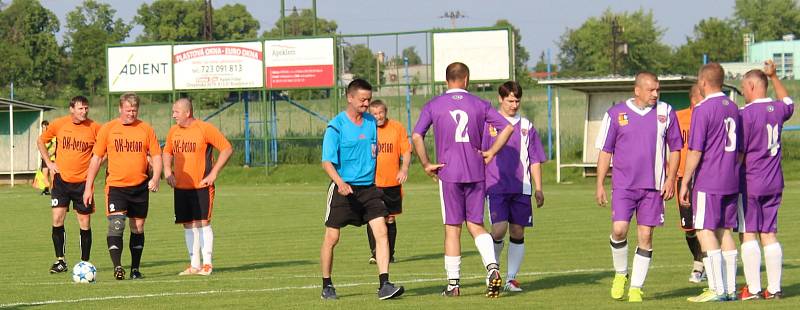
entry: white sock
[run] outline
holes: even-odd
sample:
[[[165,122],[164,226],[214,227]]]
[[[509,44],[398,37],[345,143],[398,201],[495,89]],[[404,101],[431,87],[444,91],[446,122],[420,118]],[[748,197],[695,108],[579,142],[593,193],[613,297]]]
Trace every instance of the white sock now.
[[[782,262],[782,248],[780,243],[775,243],[764,246],[764,257],[768,283],[767,290],[771,293],[775,293],[781,291]]]
[[[648,272],[651,258],[646,255],[652,256],[652,250],[645,250],[637,248],[637,252],[634,256],[633,264],[632,267],[630,287],[633,288],[642,288]],[[640,252],[649,252],[645,255],[641,255]]]
[[[474,241],[477,248],[481,256],[485,268],[490,264],[497,264],[497,260],[495,258],[494,247],[494,243],[492,238],[490,234],[485,233],[479,235],[475,237]]]
[[[621,274],[627,274],[628,256],[628,249],[627,240],[621,240],[617,241],[610,237],[610,243],[615,244],[625,243],[624,247],[616,248],[611,245],[612,259],[613,265],[616,273]]]
[[[212,229],[210,225],[206,226],[200,227],[201,235],[200,233],[202,245],[201,249],[202,253],[203,263],[204,264],[212,265],[213,241],[214,238]]]
[[[746,282],[748,289],[751,294],[755,294],[761,291],[760,267],[761,265],[761,250],[757,240],[752,240],[741,244],[741,257],[743,265],[743,269]]]
[[[693,271],[698,271],[703,272],[704,270],[704,264],[701,260],[701,262],[694,261],[693,264]]]
[[[447,279],[460,279],[460,272],[461,256],[444,256],[445,265],[445,269],[447,274]]]
[[[192,267],[198,269],[201,267],[200,256],[200,234],[198,228],[185,228],[185,240],[191,264]]]
[[[494,244],[494,250],[495,260],[499,262],[500,261],[500,257],[504,247],[504,241],[502,240],[501,239],[499,243],[495,241]]]
[[[714,276],[712,275],[712,271],[711,267],[712,263],[709,257],[705,256],[707,257],[703,257],[704,271],[705,269],[708,287],[709,291],[714,291],[716,288],[716,284]]]
[[[525,244],[521,243],[517,244],[518,243],[509,242],[508,255],[507,278],[507,281],[511,280],[516,279],[516,276],[519,271],[524,256]]]
[[[717,249],[718,250],[713,250],[707,251],[709,265],[706,265],[706,269],[707,277],[710,279],[713,277],[713,282],[714,286],[709,288],[713,291],[718,295],[725,294],[725,284],[723,274],[724,264],[722,255],[721,250]],[[711,279],[708,283],[711,284]]]
[[[723,274],[725,283],[725,293],[728,294],[736,293],[736,282],[737,264],[737,260],[738,250],[731,250],[729,251],[724,251],[722,252],[724,268]]]

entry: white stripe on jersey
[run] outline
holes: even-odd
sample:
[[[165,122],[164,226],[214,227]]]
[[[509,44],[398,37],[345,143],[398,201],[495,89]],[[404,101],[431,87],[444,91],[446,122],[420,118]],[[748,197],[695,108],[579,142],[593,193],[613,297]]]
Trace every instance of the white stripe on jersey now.
[[[331,206],[332,198],[334,194],[335,183],[331,181],[328,192],[327,196],[326,211],[325,217],[325,221],[326,223],[328,219],[331,211]]]
[[[695,215],[694,222],[695,229],[703,229],[704,227],[705,216],[706,202],[706,193],[698,191],[696,193],[697,196],[696,201],[696,206],[697,210]]]
[[[527,134],[524,135],[520,133],[520,140],[521,138],[519,156],[521,164],[523,170],[522,185],[522,193],[526,195],[531,195],[532,191],[530,171],[530,161],[528,151],[530,140],[532,124],[529,120],[523,117],[520,121],[520,125],[521,131],[526,130]]]
[[[439,194],[441,209],[442,218],[443,224],[446,224],[446,216],[445,201],[443,197],[443,185],[441,180],[439,180]]]
[[[611,123],[611,118],[608,112],[606,112],[603,117],[598,133],[595,143],[595,148],[602,150],[605,144],[610,127]]]
[[[656,110],[657,114],[657,124],[656,141],[655,154],[654,177],[654,183],[656,191],[661,189],[665,180],[665,171],[664,167],[667,146],[665,145],[666,135],[666,130],[669,126],[672,120],[670,118],[671,106],[663,102],[658,102]],[[662,123],[658,118],[665,115],[665,122]]]
[[[740,193],[738,196],[739,197],[737,205],[738,225],[737,231],[741,233],[743,233],[747,231],[747,230],[744,211],[744,195]]]

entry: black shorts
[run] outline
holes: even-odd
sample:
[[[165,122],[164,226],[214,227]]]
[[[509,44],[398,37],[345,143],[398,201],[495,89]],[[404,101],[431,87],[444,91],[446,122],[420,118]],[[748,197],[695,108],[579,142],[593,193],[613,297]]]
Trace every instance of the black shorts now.
[[[341,228],[348,225],[361,226],[376,218],[388,216],[389,213],[382,199],[383,194],[375,185],[359,186],[350,185],[354,192],[347,196],[343,196],[338,193],[338,188],[333,181],[329,187],[327,198],[327,209],[325,221],[325,226],[333,228]]]
[[[210,221],[212,213],[215,189],[213,185],[208,187],[197,189],[174,189],[174,211],[176,224],[186,224],[199,221]]]
[[[402,185],[390,187],[382,187],[378,188],[383,192],[382,198],[390,215],[398,215],[402,213]]]
[[[80,214],[90,214],[94,213],[94,203],[87,206],[83,204],[83,196],[85,188],[85,182],[73,183],[64,181],[59,174],[55,174],[51,188],[51,206],[54,208],[66,208],[69,212],[69,207],[71,202],[75,211]]]
[[[108,215],[114,213],[123,213],[129,218],[141,218],[143,219],[147,217],[149,206],[149,192],[147,179],[139,185],[127,187],[106,187],[107,205],[106,214]]]
[[[680,227],[685,231],[690,231],[695,230],[693,222],[693,213],[692,206],[686,207],[678,206],[680,219]],[[677,180],[676,192],[676,196],[678,196],[681,189],[682,179],[680,176]],[[689,192],[691,196],[692,191],[692,187],[690,183],[689,188]],[[691,205],[691,198],[690,203]]]

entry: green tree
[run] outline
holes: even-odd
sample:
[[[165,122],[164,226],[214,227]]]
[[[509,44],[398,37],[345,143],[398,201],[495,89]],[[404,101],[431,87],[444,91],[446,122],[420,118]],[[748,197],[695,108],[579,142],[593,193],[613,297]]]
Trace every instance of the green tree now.
[[[777,40],[786,34],[797,34],[800,29],[800,9],[795,1],[791,0],[736,0],[734,10],[734,15],[737,21],[742,27],[744,31],[754,33],[757,41],[764,41]]]
[[[245,5],[239,4],[234,5],[226,5],[218,9],[215,9],[213,19],[214,24],[213,35],[215,40],[233,40],[258,39],[258,31],[260,27],[260,23],[250,14]]]
[[[345,61],[348,71],[356,78],[361,78],[370,82],[373,86],[378,85],[376,73],[377,67],[377,57],[370,48],[362,44],[358,44],[345,48]],[[380,68],[381,71],[379,75],[381,78],[381,82],[383,82],[383,68]]]
[[[645,12],[641,9],[631,13],[626,12],[616,13],[607,10],[599,17],[592,17],[588,19],[579,27],[575,29],[568,29],[562,36],[558,44],[561,50],[559,56],[561,68],[560,75],[576,75],[601,76],[612,74],[612,45],[611,22],[615,17],[624,30],[620,37],[621,41],[627,44],[627,55],[618,52],[618,73],[624,75],[632,75],[643,70],[653,71],[658,74],[666,71],[670,58],[670,48],[661,42],[665,30],[657,26],[654,19],[652,11]]]
[[[14,81],[19,86],[29,86],[34,87],[49,86],[56,81],[56,75],[62,60],[61,51],[57,43],[55,35],[59,30],[59,22],[54,13],[41,6],[37,0],[15,0],[0,12],[0,44],[2,53],[0,59],[0,81],[4,84]]]
[[[528,52],[521,43],[522,37],[519,29],[514,26],[511,22],[505,19],[496,20],[495,26],[510,27],[513,33],[514,45],[514,52],[515,80],[521,84],[525,85],[529,85],[533,82],[529,76],[529,71],[527,65],[530,56]]]
[[[284,20],[279,18],[272,29],[265,31],[261,36],[265,38],[279,38],[282,34],[282,29],[285,21],[285,36],[290,37],[310,36],[314,35],[314,15],[312,10],[308,9],[303,9],[299,11],[295,7],[289,15],[286,15]],[[322,18],[317,18],[317,35],[335,34],[338,27],[336,22],[331,20],[330,21]]]
[[[534,67],[534,71],[537,72],[546,72],[547,70],[547,62],[545,52],[541,52],[541,53],[537,62]],[[551,71],[553,72],[557,72],[559,67],[555,64],[551,63]]]
[[[105,54],[105,44],[119,43],[127,38],[132,26],[119,18],[115,18],[116,11],[109,4],[99,3],[94,0],[85,0],[83,4],[67,14],[66,32],[64,45],[70,56],[70,68],[69,77],[74,86],[82,90],[87,90],[92,95],[96,94],[98,87],[102,87],[106,72],[106,64],[104,59],[97,56]]]
[[[735,21],[718,19],[714,17],[702,20],[694,27],[694,38],[687,37],[687,42],[683,45],[677,48],[673,56],[673,63],[668,70],[670,73],[695,75],[702,62],[703,53],[708,56],[709,61],[722,62],[729,62],[740,61],[742,58],[741,31],[735,27]]]
[[[422,60],[416,50],[415,46],[410,46],[403,49],[400,56],[392,57],[387,63],[398,66],[403,66],[403,58],[406,57],[409,59],[409,65],[417,65],[422,64]]]
[[[157,0],[148,5],[145,3],[140,6],[134,19],[136,23],[143,26],[143,32],[136,40],[142,42],[175,41],[199,41],[203,39],[204,9],[204,1],[200,0]]]

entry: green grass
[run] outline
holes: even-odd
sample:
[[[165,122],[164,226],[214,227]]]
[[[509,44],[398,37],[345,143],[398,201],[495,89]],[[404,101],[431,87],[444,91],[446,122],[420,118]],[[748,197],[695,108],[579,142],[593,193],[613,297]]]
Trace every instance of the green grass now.
[[[93,218],[94,243],[92,259],[99,269],[98,283],[89,285],[74,285],[66,274],[52,275],[47,273],[53,254],[50,232],[49,200],[28,187],[0,188],[4,222],[0,227],[0,305],[28,305],[52,301],[41,308],[176,308],[223,308],[300,309],[328,307],[354,309],[382,307],[395,308],[539,308],[614,308],[628,306],[607,297],[613,274],[608,247],[609,211],[593,205],[593,179],[576,179],[569,185],[545,184],[546,207],[535,211],[535,228],[526,231],[526,256],[519,279],[526,292],[506,295],[495,301],[483,297],[483,272],[478,254],[466,231],[462,239],[463,249],[462,277],[465,287],[461,298],[446,299],[438,295],[444,283],[442,243],[443,234],[436,185],[424,177],[416,165],[406,192],[405,212],[398,220],[397,264],[391,266],[392,280],[406,287],[406,294],[398,300],[378,301],[375,295],[377,278],[375,266],[367,264],[368,250],[363,228],[343,228],[341,241],[336,251],[333,279],[340,297],[338,301],[324,302],[319,299],[320,274],[318,260],[323,231],[324,203],[327,182],[318,165],[278,167],[268,179],[262,169],[230,168],[224,171],[219,182],[214,212],[215,248],[215,273],[209,277],[179,277],[175,275],[188,264],[182,229],[172,223],[172,192],[163,182],[161,191],[152,195],[142,270],[146,278],[140,281],[114,281],[105,244],[106,221],[101,210]],[[699,293],[703,286],[686,282],[692,261],[678,224],[674,201],[669,201],[666,226],[656,231],[653,263],[645,287],[645,303],[658,309],[689,307],[686,297]],[[783,286],[786,299],[748,303],[726,303],[726,307],[795,308],[800,288],[800,227],[792,225],[800,216],[798,181],[787,182],[780,219],[780,237],[784,250]],[[67,220],[68,264],[75,264],[78,253],[77,224],[71,212]],[[130,261],[127,248],[123,253],[123,263]],[[740,270],[737,284],[744,285]],[[105,198],[98,192],[98,201]]]

